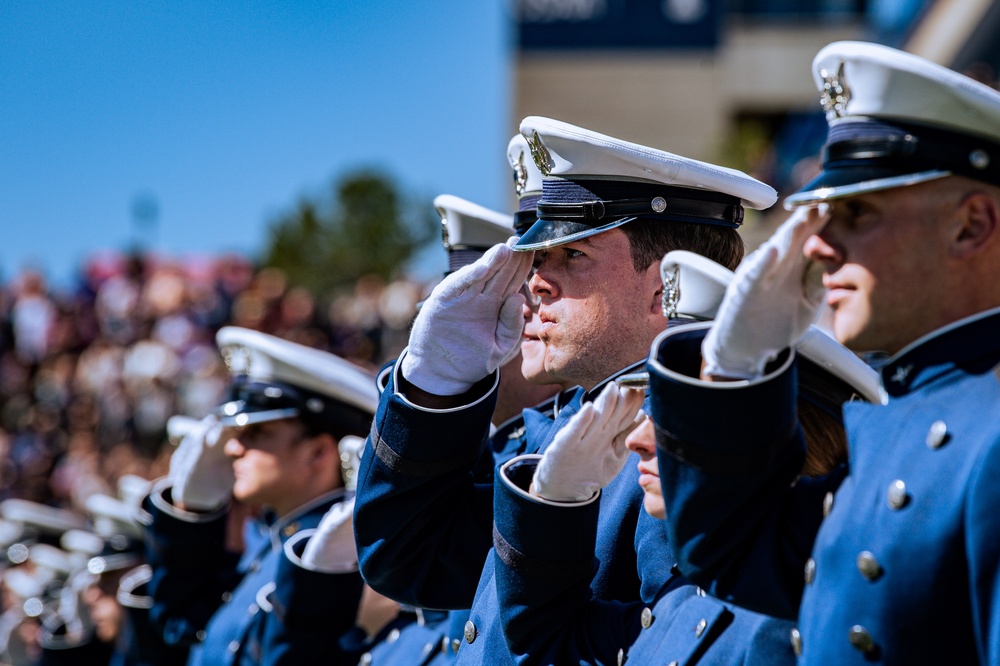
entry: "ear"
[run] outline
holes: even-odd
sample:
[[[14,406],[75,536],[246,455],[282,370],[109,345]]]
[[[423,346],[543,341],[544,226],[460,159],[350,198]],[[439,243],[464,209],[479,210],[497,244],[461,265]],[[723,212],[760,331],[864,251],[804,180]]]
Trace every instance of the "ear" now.
[[[660,263],[658,260],[648,267],[642,277],[643,293],[648,294],[647,310],[647,314],[662,317],[662,303],[663,285],[662,278],[660,274]]]
[[[995,243],[1000,227],[1000,206],[995,198],[982,191],[968,194],[959,207],[960,215],[951,246],[951,254],[956,258],[961,259],[977,254],[990,244]]]
[[[311,465],[327,465],[331,457],[337,460],[339,465],[339,455],[336,439],[328,433],[321,433],[315,435],[307,440],[308,452],[308,459]]]

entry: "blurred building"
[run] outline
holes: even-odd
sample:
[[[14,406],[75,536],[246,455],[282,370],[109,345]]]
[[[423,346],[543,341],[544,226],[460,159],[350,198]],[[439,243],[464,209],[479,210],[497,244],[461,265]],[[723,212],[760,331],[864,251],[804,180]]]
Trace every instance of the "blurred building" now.
[[[984,0],[515,0],[517,52],[514,74],[513,126],[525,115],[543,115],[669,151],[738,168],[774,185],[784,196],[812,175],[827,130],[809,68],[814,55],[828,42],[846,39],[873,41],[909,50],[994,83],[1000,44],[995,38],[1000,22],[1000,2]],[[753,245],[754,221],[744,227]]]

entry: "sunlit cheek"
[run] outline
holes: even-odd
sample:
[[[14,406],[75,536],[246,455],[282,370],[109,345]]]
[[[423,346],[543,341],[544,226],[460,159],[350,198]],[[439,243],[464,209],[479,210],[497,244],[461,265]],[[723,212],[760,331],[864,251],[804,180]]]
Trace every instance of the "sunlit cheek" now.
[[[836,339],[847,347],[852,348],[854,343],[865,337],[872,323],[871,318],[871,309],[867,300],[862,293],[855,293],[842,301],[834,314],[834,323],[833,328]]]

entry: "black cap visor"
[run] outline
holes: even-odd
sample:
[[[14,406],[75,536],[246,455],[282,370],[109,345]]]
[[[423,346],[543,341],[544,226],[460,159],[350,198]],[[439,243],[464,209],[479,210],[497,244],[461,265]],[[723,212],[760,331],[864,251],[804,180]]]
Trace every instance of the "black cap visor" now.
[[[786,198],[783,205],[788,211],[798,207],[813,205],[836,199],[872,192],[913,185],[951,175],[951,172],[938,169],[910,170],[896,168],[865,166],[846,166],[826,169],[818,176],[804,186],[797,192]]]
[[[513,247],[513,251],[527,251],[540,250],[580,240],[623,225],[636,217],[626,217],[601,224],[597,226],[587,224],[583,222],[567,220],[538,220],[521,236]]]

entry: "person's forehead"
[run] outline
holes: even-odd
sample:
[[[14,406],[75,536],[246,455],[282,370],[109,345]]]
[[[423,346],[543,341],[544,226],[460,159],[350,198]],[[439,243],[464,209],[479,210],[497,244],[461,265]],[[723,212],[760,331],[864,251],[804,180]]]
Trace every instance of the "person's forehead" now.
[[[225,428],[223,433],[236,438],[258,438],[279,439],[286,434],[294,432],[303,427],[301,419],[296,417],[271,420],[245,425],[236,425]]]
[[[939,195],[944,192],[942,185],[947,181],[932,181],[903,187],[898,187],[867,192],[831,199],[827,204],[833,208],[852,208],[862,205],[871,205],[886,208],[902,207],[924,201],[933,201],[935,193]],[[948,177],[948,181],[954,179]]]
[[[628,241],[624,232],[621,228],[614,228],[595,235],[568,242],[564,244],[565,247],[578,248],[596,248],[600,249],[608,247]]]

